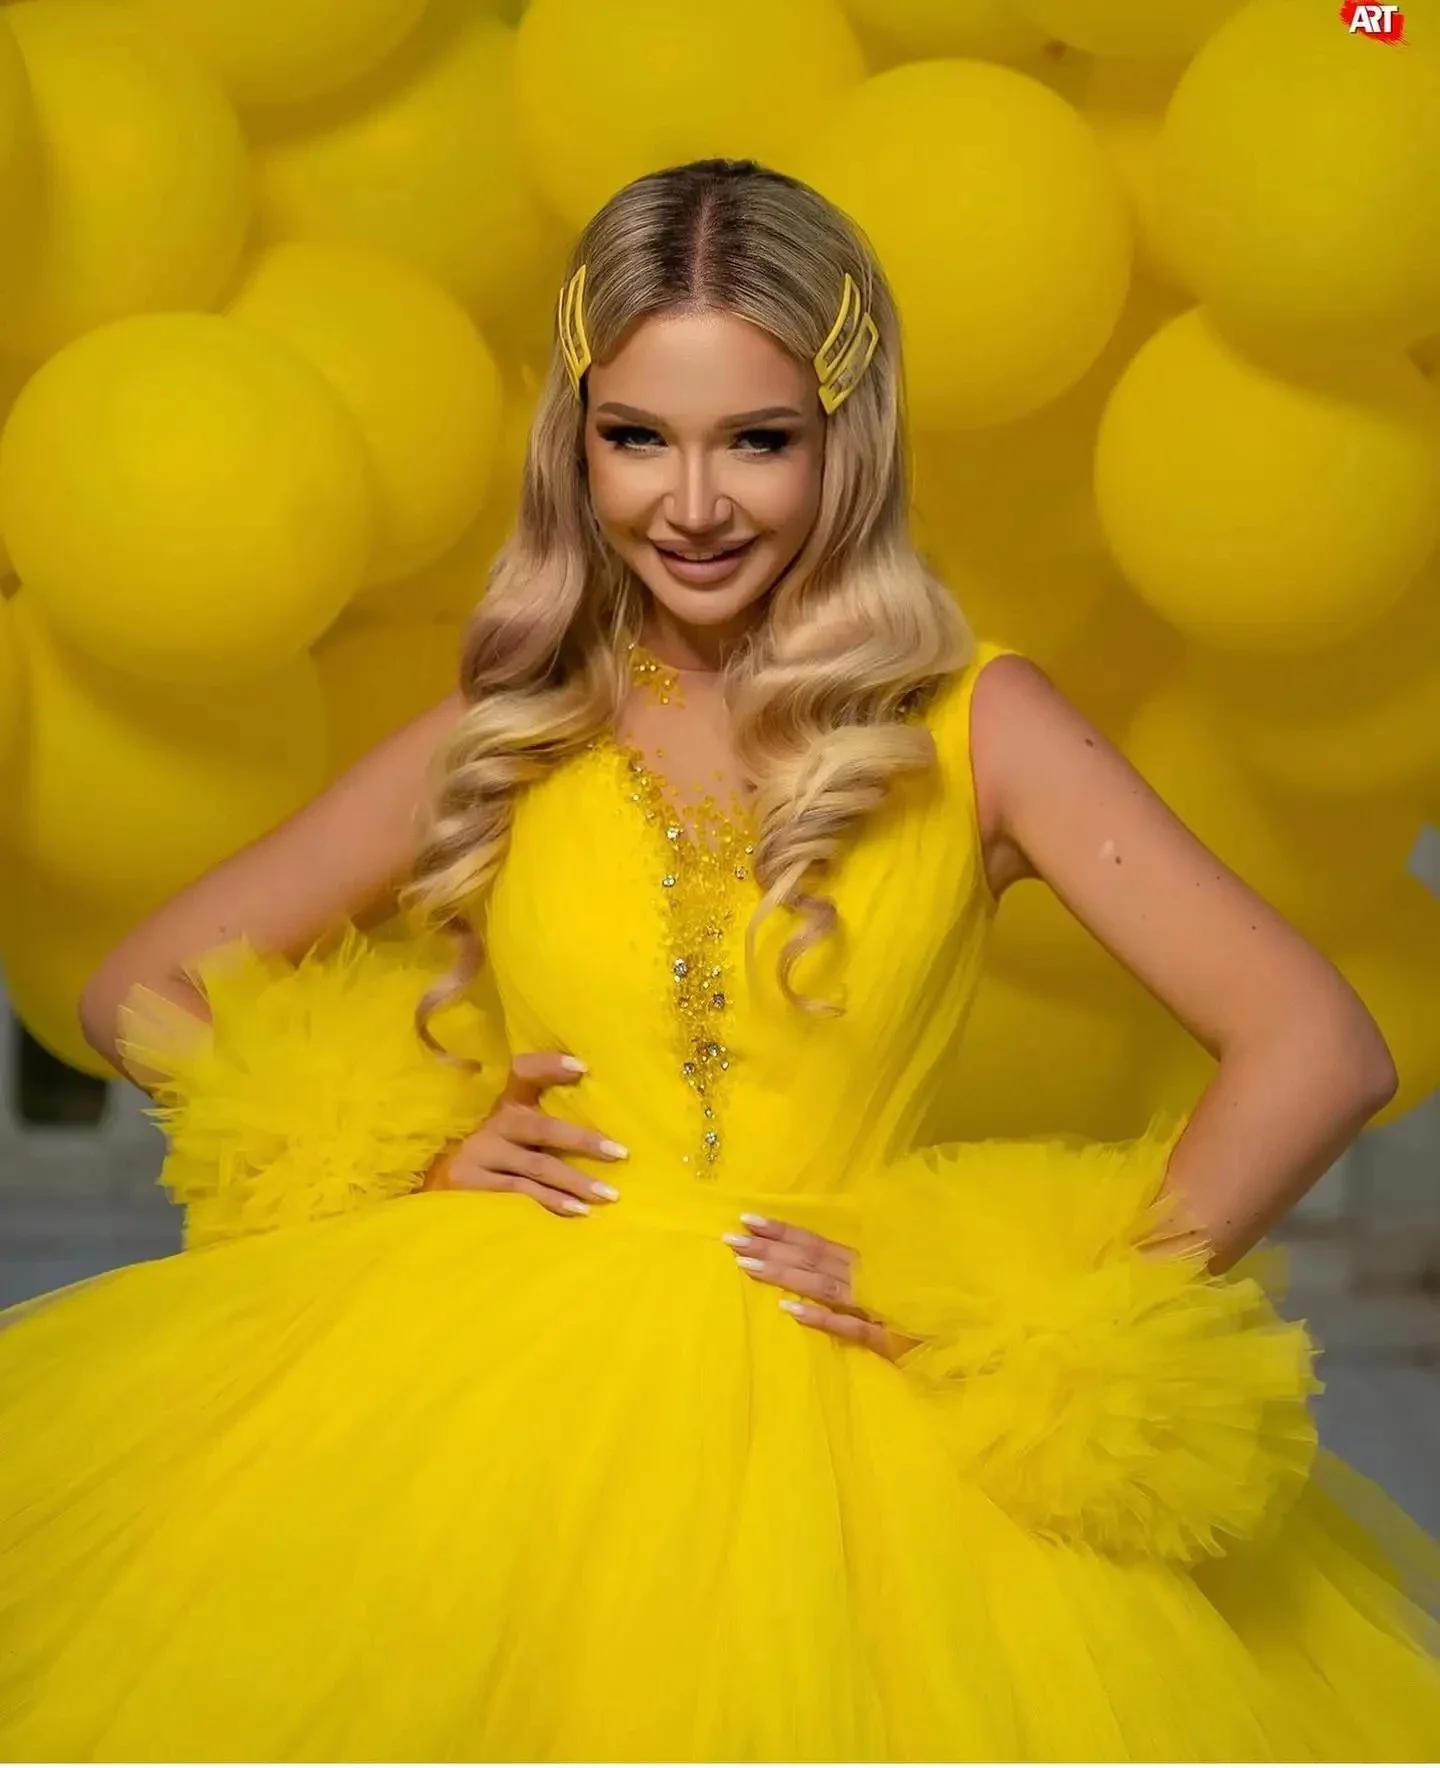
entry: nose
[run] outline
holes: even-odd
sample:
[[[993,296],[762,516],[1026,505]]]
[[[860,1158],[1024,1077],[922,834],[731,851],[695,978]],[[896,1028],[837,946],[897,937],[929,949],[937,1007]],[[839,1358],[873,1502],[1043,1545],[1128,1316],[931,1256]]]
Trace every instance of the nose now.
[[[675,530],[689,536],[702,537],[724,524],[733,514],[733,503],[720,492],[713,463],[707,450],[677,451],[677,477],[666,502],[666,517]]]

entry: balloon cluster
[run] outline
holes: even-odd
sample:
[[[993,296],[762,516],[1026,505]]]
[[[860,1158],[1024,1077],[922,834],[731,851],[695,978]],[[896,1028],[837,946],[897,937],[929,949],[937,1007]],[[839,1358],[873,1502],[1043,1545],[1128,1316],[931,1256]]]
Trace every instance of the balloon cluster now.
[[[8,990],[39,1037],[86,1064],[73,1017],[79,982],[111,940],[170,893],[275,822],[449,685],[464,620],[511,513],[559,267],[572,232],[619,184],[649,169],[708,154],[755,157],[809,179],[862,222],[891,273],[907,327],[918,533],[982,632],[1028,651],[1116,739],[1198,834],[1337,959],[1382,1021],[1402,1073],[1401,1110],[1440,1085],[1440,908],[1405,867],[1440,789],[1440,36],[1418,16],[1403,47],[1370,40],[1320,0],[499,0],[9,0],[0,11],[0,936]],[[1195,1097],[1209,1063],[1038,883],[1008,897],[961,1077],[959,1133],[1075,1128],[1110,1134]]]

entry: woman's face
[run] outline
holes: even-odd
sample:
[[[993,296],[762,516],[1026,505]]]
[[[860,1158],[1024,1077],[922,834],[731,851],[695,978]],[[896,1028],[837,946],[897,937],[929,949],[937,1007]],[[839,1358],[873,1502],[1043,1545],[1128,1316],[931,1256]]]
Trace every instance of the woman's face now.
[[[823,465],[824,423],[812,368],[794,359],[769,335],[730,314],[702,311],[656,315],[638,324],[612,359],[590,368],[585,442],[591,500],[605,537],[645,584],[673,625],[717,638],[739,636],[752,623],[766,595],[800,552],[817,518]]]

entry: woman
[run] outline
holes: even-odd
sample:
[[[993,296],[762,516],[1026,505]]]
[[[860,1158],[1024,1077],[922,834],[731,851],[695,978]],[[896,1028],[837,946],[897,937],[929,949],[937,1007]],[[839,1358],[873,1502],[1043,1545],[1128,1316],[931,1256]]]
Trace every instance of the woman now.
[[[897,323],[885,283],[856,232],[812,191],[749,165],[706,163],[643,179],[586,229],[561,301],[557,356],[534,426],[519,521],[468,636],[461,694],[380,749],[309,809],[184,893],[111,956],[82,1002],[89,1037],[158,1091],[172,1137],[166,1180],[188,1209],[189,1251],[23,1309],[0,1337],[1,1745],[14,1758],[303,1760],[1422,1759],[1440,1739],[1440,1685],[1400,1573],[1313,1480],[1309,1345],[1232,1266],[1390,1097],[1395,1077],[1375,1025],[1332,968],[1210,856],[1028,663],[975,647],[906,533]],[[1041,878],[1220,1058],[1219,1075],[1184,1128],[1121,1147],[926,1144],[999,896],[1025,875]],[[449,976],[416,934],[309,949],[347,921],[382,922],[398,900],[462,954]]]

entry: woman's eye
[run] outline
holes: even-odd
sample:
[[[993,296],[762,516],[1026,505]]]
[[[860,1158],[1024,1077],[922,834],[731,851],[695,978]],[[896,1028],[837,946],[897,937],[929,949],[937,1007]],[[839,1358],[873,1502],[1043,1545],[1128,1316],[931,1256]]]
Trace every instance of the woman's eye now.
[[[648,449],[663,445],[663,438],[655,431],[641,425],[602,425],[600,432],[603,439],[620,449]]]
[[[788,431],[772,429],[755,429],[739,433],[735,439],[735,445],[743,452],[770,454],[778,454],[788,446],[792,438]]]

